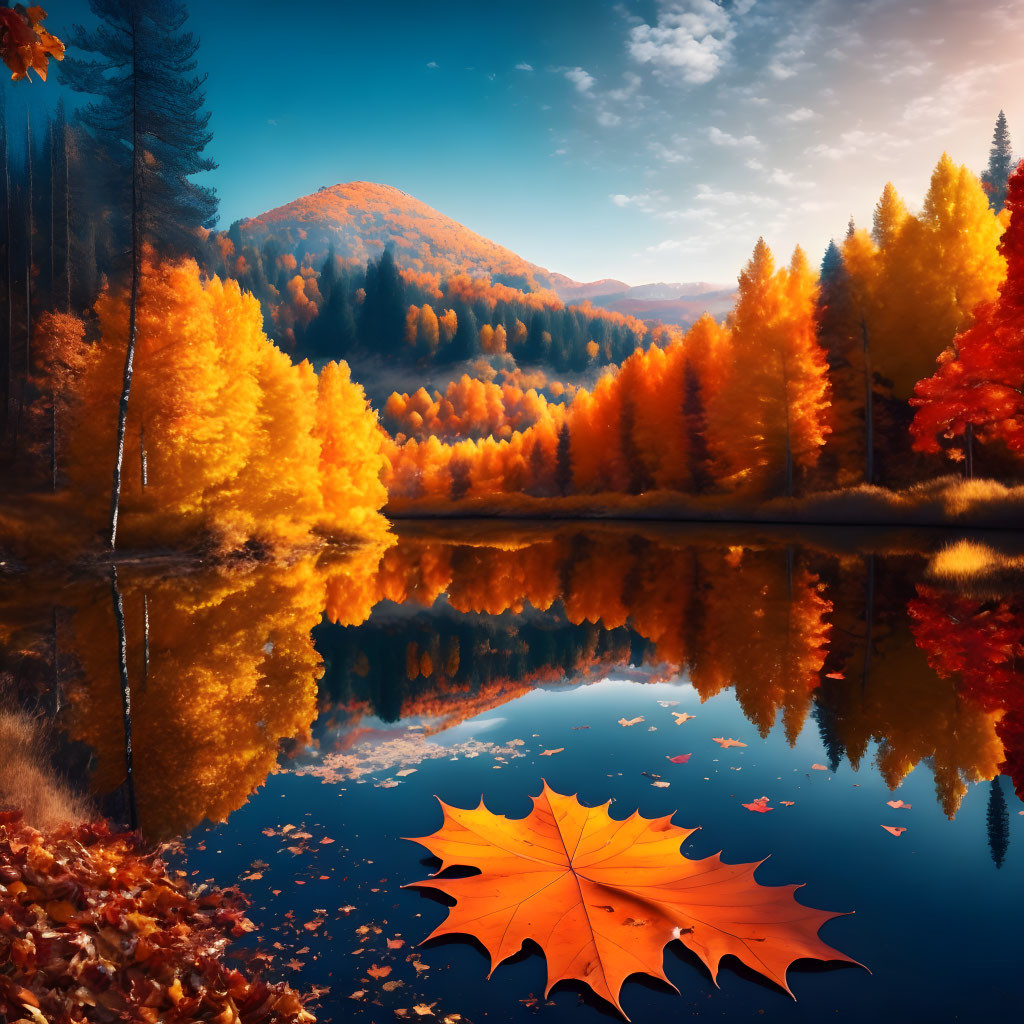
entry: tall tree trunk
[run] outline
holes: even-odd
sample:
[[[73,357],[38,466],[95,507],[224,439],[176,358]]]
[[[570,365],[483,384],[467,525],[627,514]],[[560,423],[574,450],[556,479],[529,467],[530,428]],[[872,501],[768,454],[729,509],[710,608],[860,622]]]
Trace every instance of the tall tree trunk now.
[[[59,656],[60,656],[58,625],[58,610],[55,604],[52,609],[52,646],[53,668],[52,714],[56,715],[61,710],[61,686]]]
[[[13,280],[11,247],[13,238],[10,193],[10,180],[6,104],[6,89],[0,97],[0,146],[2,144],[4,185],[5,221],[6,226],[5,257],[5,297],[7,309],[5,339],[5,353],[3,367],[3,424],[5,434],[9,428],[12,380],[13,340]]]
[[[57,398],[55,393],[51,393],[51,491],[55,493],[57,488]]]
[[[140,423],[140,464],[141,486],[144,491],[148,483],[148,477],[147,454],[145,442],[145,438],[144,421]]]
[[[144,689],[148,680],[148,675],[150,659],[150,624],[148,604],[148,594],[144,594],[143,599],[143,627],[144,649],[142,684]]]
[[[140,217],[142,157],[138,128],[138,79],[136,66],[138,22],[136,5],[131,3],[132,60],[132,174],[131,207],[131,287],[128,340],[125,359],[119,408],[116,447],[111,498],[110,531],[109,544],[111,550],[115,550],[119,513],[126,426],[133,371],[133,365],[136,343],[137,315],[141,270],[141,230]]]
[[[965,474],[967,479],[974,479],[973,440],[973,423],[968,423],[965,430],[964,441],[965,469]]]
[[[70,143],[69,134],[70,128],[65,120],[63,145],[64,151],[64,189],[65,211],[65,301],[66,311],[69,315],[71,311],[71,265],[72,261],[71,244],[70,209],[69,147]]]
[[[24,398],[24,390],[27,386],[31,365],[31,279],[34,255],[33,250],[34,221],[33,202],[33,176],[30,108],[26,107],[26,154],[28,185],[28,194],[27,215],[28,219],[27,242],[26,286],[25,337],[25,360],[22,405]]]
[[[138,827],[137,810],[134,787],[131,709],[131,697],[127,663],[127,639],[122,597],[119,589],[116,564],[111,564],[111,587],[114,613],[118,636],[118,654],[124,740],[127,792],[129,807],[129,825],[134,832]]]
[[[866,321],[862,316],[861,323],[863,363],[864,367],[865,401],[865,484],[872,485],[874,481],[874,433],[873,410],[873,375],[870,355],[869,334]]]
[[[49,198],[50,202],[49,233],[49,251],[50,271],[48,285],[49,290],[47,301],[49,306],[53,306],[56,291],[55,236],[55,175],[54,158],[55,136],[53,123],[51,119],[48,123],[49,177]]]

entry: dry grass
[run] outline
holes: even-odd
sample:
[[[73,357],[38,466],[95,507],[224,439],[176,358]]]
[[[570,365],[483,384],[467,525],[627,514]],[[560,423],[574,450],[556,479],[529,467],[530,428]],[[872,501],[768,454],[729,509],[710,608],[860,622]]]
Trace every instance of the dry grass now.
[[[971,540],[961,539],[944,547],[932,557],[927,568],[927,575],[939,583],[951,584],[958,589],[974,590],[980,585],[1004,584],[1002,585],[1019,584],[1024,570],[1024,557],[1008,555],[998,551],[986,544]]]
[[[63,780],[53,772],[46,754],[46,728],[22,712],[2,711],[0,715],[0,808],[21,810],[27,823],[41,830],[48,830],[67,822],[75,824],[89,820],[92,816],[88,801],[74,794]]]
[[[637,496],[617,494],[574,495],[566,498],[541,498],[520,494],[498,494],[453,501],[444,498],[392,499],[384,511],[390,517],[459,517],[657,519],[685,521],[896,526],[970,526],[1017,529],[1024,525],[1024,486],[1008,487],[993,480],[969,480],[948,476],[897,491],[867,485],[836,491],[810,494],[796,498],[777,498],[765,501],[733,495],[696,496],[671,492],[650,492]]]

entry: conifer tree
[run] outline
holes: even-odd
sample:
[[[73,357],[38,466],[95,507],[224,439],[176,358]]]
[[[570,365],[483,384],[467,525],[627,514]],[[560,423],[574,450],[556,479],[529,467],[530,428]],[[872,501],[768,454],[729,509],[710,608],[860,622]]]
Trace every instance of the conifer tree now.
[[[1005,205],[1008,180],[1014,165],[1010,136],[1004,111],[1000,110],[994,129],[988,165],[981,178],[983,186],[988,196],[989,203],[994,213],[999,213]]]
[[[95,59],[67,59],[62,66],[63,80],[73,89],[99,97],[79,111],[80,122],[100,141],[119,172],[126,198],[130,258],[131,297],[112,486],[109,546],[116,547],[125,430],[132,380],[143,251],[146,242],[176,252],[191,252],[197,241],[195,228],[215,225],[217,202],[214,190],[192,183],[191,176],[217,166],[201,154],[212,137],[208,129],[209,114],[203,112],[205,77],[195,75],[198,39],[183,29],[189,12],[180,0],[90,0],[90,9],[101,25],[90,32],[78,25],[73,38],[75,49],[96,55]]]

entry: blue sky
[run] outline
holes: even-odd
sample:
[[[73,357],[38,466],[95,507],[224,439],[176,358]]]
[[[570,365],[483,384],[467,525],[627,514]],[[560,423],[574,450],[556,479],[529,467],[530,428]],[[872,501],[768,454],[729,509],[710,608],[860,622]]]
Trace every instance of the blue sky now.
[[[222,226],[330,184],[359,179],[394,185],[535,262],[581,280],[612,276],[628,281],[731,281],[761,233],[782,257],[799,241],[816,260],[832,235],[841,235],[850,214],[865,224],[886,179],[917,205],[942,149],[978,170],[984,166],[997,110],[1024,133],[1024,0],[968,3],[957,0],[657,0],[611,3],[600,0],[356,4],[307,1],[300,5],[224,1],[193,5],[191,26],[200,36],[218,170],[210,177],[221,195]],[[49,0],[49,28],[64,38],[71,23],[90,21],[85,0]],[[12,123],[26,99],[36,108],[51,102],[60,89],[23,83],[9,90]]]

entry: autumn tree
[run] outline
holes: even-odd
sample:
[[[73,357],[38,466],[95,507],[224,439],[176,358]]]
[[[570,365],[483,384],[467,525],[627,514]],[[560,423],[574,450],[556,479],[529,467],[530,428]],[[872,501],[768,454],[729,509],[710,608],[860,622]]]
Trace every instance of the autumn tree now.
[[[209,114],[203,112],[205,78],[196,76],[198,40],[183,28],[189,14],[181,0],[135,0],[126,6],[121,0],[90,0],[90,9],[101,25],[91,32],[77,26],[73,39],[76,50],[95,55],[95,59],[77,58],[64,62],[63,79],[72,89],[99,97],[79,111],[80,122],[100,141],[119,168],[128,200],[125,208],[130,256],[130,297],[121,391],[119,397],[111,498],[109,547],[116,545],[125,444],[125,434],[134,365],[144,243],[152,243],[172,252],[192,252],[196,244],[196,228],[214,226],[218,202],[214,190],[190,181],[193,174],[214,169],[214,162],[201,154],[213,137],[208,128]]]
[[[958,335],[940,357],[937,372],[918,383],[911,404],[918,408],[911,426],[915,449],[928,452],[941,451],[940,438],[964,437],[963,448],[947,449],[952,458],[971,457],[971,436],[984,443],[1002,441],[1012,452],[1024,452],[1024,239],[1024,163],[1010,177],[1006,200],[1009,223],[998,250],[1007,267],[1007,276],[1000,286],[997,300],[980,308],[975,324]]]
[[[89,349],[84,339],[86,327],[80,319],[68,313],[43,313],[37,322],[34,350],[36,368],[35,383],[43,395],[42,404],[49,404],[50,436],[50,473],[52,490],[57,490],[59,448],[63,447],[62,440],[66,440],[67,430],[63,412],[74,399],[74,390],[89,358]]]
[[[739,279],[739,293],[730,319],[731,343],[723,384],[710,401],[709,420],[717,456],[726,469],[727,483],[759,493],[793,495],[796,471],[809,469],[816,463],[826,432],[823,416],[827,403],[826,363],[815,333],[816,282],[802,251],[798,247],[788,268],[777,272],[769,246],[761,238]]]
[[[891,229],[875,230],[881,240],[876,304],[878,327],[872,340],[873,369],[889,382],[894,397],[902,401],[909,399],[918,380],[931,373],[935,360],[958,333],[970,325],[977,306],[994,299],[1005,272],[1005,261],[997,250],[1002,226],[990,208],[980,182],[966,166],[958,166],[944,153],[933,173],[920,217],[907,216],[893,237]]]

